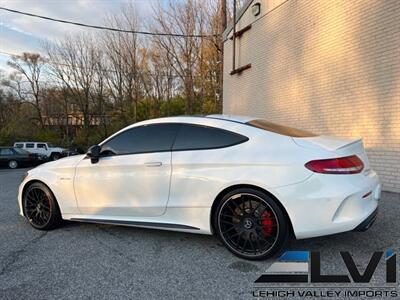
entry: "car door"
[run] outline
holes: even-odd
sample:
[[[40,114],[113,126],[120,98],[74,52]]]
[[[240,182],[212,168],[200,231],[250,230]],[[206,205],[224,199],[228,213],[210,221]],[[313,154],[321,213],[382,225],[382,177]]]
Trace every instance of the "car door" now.
[[[44,155],[47,155],[47,145],[44,143],[37,143],[36,146],[36,153]]]
[[[7,166],[9,161],[13,160],[17,162],[18,164],[22,162],[22,161],[12,148],[1,148],[0,151],[0,156],[1,164]]]
[[[28,163],[32,163],[32,161],[30,157],[30,153],[20,148],[10,148],[10,151],[12,151],[13,159],[17,161],[19,165],[27,165]]]
[[[85,215],[114,217],[122,216],[126,217],[139,216],[147,217],[162,215],[165,211],[169,195],[171,175],[171,150],[179,125],[175,124],[151,124],[128,129],[111,138],[101,145],[101,157],[97,163],[91,163],[91,160],[86,158],[80,161],[76,168],[76,174],[74,180],[75,193],[80,212]]]
[[[225,180],[232,181],[241,177],[241,167],[245,168],[240,158],[240,151],[231,149],[249,140],[247,137],[237,133],[213,127],[191,124],[182,124],[173,147],[172,157],[173,169],[171,183],[171,189],[168,207],[187,207],[189,206],[199,208],[207,206],[210,202],[220,190],[221,186],[224,186]]]
[[[0,165],[3,166],[7,166],[10,156],[10,149],[6,148],[0,148]]]

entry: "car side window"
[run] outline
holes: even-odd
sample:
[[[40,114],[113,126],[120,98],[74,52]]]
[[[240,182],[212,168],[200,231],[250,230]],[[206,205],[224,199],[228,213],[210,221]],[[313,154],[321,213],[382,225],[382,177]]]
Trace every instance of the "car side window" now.
[[[14,155],[14,153],[11,149],[5,148],[1,149],[0,150],[0,154],[1,156],[5,156]]]
[[[102,155],[116,155],[131,154],[155,152],[171,151],[174,141],[180,125],[178,124],[150,124],[129,129],[116,136],[102,145]]]
[[[40,143],[38,143],[37,146],[37,148],[42,148],[47,149],[46,144]]]
[[[23,144],[21,143],[17,143],[19,144],[15,144],[15,147],[19,148],[23,148]]]
[[[32,143],[26,143],[26,148],[34,148],[34,144]]]
[[[231,146],[248,141],[248,138],[242,135],[236,133],[221,129],[213,127],[198,125],[186,124],[182,124],[177,136],[173,149],[175,151],[191,150],[210,149],[222,148]]]

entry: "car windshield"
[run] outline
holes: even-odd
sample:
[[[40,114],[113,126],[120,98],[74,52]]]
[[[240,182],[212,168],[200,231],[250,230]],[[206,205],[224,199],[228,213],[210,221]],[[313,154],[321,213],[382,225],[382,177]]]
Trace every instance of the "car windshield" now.
[[[247,124],[264,130],[292,137],[310,137],[317,136],[317,135],[311,132],[299,129],[289,127],[270,122],[265,120],[260,119],[256,119],[246,123]]]
[[[25,150],[18,148],[14,148],[15,152],[17,152],[19,154],[29,154],[29,152]]]
[[[53,144],[49,143],[47,143],[47,146],[51,148],[54,148],[55,146]]]

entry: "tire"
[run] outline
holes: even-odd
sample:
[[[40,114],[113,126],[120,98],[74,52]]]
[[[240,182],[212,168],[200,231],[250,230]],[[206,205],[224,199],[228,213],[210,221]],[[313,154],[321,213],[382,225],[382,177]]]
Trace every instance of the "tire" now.
[[[18,166],[18,162],[14,160],[12,160],[8,162],[8,167],[11,169],[16,169]]]
[[[50,230],[55,228],[60,225],[62,220],[61,215],[58,204],[53,194],[47,186],[39,182],[35,182],[28,187],[23,196],[23,210],[24,214],[31,226],[37,229],[42,230]]]
[[[61,154],[59,153],[52,153],[50,157],[52,161],[53,161],[57,160],[61,158]]]
[[[213,217],[214,228],[217,235],[227,249],[239,257],[251,260],[260,260],[272,257],[282,251],[289,236],[289,221],[275,199],[263,192],[249,188],[242,188],[230,192],[224,196],[218,204]]]

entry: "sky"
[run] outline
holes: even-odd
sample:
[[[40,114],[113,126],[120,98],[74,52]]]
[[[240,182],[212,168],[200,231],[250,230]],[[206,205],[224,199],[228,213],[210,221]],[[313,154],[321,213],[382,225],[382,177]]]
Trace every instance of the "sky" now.
[[[95,25],[105,25],[104,18],[108,15],[119,12],[121,8],[129,2],[133,2],[137,10],[139,16],[143,19],[150,16],[152,12],[152,7],[156,5],[159,0],[51,0],[0,0],[0,6],[8,8],[55,18],[62,19]],[[24,52],[34,52],[41,53],[40,45],[42,40],[54,40],[62,37],[67,34],[84,31],[96,31],[96,29],[89,29],[67,24],[53,22],[0,10],[0,68],[4,70],[6,74],[12,70],[5,64],[10,57],[1,53],[2,52],[17,54]]]

